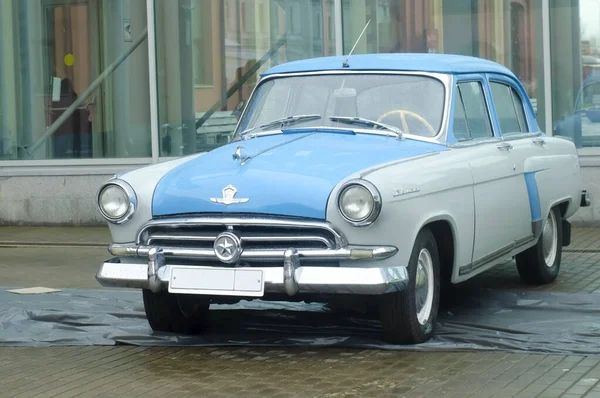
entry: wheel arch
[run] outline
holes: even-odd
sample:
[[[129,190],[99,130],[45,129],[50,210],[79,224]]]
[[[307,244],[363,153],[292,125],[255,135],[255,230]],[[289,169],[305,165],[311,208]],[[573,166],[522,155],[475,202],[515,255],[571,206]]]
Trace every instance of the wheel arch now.
[[[435,238],[439,256],[441,284],[443,286],[450,284],[452,279],[456,262],[457,242],[456,223],[450,215],[438,215],[425,220],[419,229],[419,232],[425,228],[429,228]]]

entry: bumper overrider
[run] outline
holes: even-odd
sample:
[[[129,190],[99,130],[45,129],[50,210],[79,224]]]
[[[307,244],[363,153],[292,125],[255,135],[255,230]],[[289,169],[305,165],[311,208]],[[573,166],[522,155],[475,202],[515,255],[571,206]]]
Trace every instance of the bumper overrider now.
[[[403,266],[390,266],[373,267],[373,261],[388,259],[397,253],[397,248],[392,246],[378,246],[348,245],[343,238],[337,239],[339,243],[323,249],[305,248],[269,249],[240,249],[235,258],[228,261],[217,250],[217,240],[229,232],[224,232],[215,237],[215,248],[193,248],[176,245],[145,245],[142,230],[137,242],[128,244],[111,244],[108,249],[114,257],[102,264],[96,275],[97,280],[102,286],[149,289],[155,292],[166,290],[172,293],[249,297],[261,297],[268,293],[285,293],[290,296],[300,293],[325,294],[353,294],[376,295],[404,289],[408,281],[407,269]],[[369,267],[360,267],[360,261],[369,261]],[[177,259],[193,260],[195,264],[191,265]],[[348,262],[356,262],[356,266],[348,266]],[[332,262],[346,266],[331,266]],[[217,266],[203,264],[216,262]]]

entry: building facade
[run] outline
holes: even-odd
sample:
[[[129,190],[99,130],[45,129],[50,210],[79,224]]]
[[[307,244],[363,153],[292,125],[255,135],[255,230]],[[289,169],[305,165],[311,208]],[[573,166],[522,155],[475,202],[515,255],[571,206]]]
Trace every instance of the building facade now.
[[[546,133],[570,137],[578,147],[586,185],[595,199],[600,197],[600,0],[26,0],[0,0],[0,224],[103,224],[93,198],[100,183],[117,172],[212,149],[227,143],[239,115],[261,72],[280,63],[310,57],[347,54],[369,20],[363,38],[356,44],[355,53],[422,52],[465,54],[487,58],[509,67],[523,82],[536,110],[538,121]],[[600,203],[596,200],[591,207],[580,210],[572,222],[582,225],[600,225]]]

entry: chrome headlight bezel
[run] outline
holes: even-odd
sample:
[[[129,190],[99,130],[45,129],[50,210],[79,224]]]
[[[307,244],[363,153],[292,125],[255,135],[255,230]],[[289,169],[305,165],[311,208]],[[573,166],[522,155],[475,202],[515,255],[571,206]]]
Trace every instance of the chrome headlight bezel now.
[[[370,225],[377,219],[381,211],[382,204],[380,192],[378,190],[371,182],[361,179],[353,179],[346,182],[339,190],[337,198],[337,207],[340,214],[347,222],[357,227],[362,227]],[[342,200],[347,190],[357,186],[364,189],[370,194],[372,202],[371,210],[368,215],[361,219],[353,219],[347,216],[343,211]]]
[[[119,225],[128,222],[133,216],[137,208],[137,197],[135,192],[129,184],[123,180],[116,178],[114,178],[103,184],[98,191],[96,197],[96,205],[101,214],[108,222]],[[122,190],[127,198],[129,203],[127,211],[121,216],[116,218],[108,215],[103,209],[101,202],[101,198],[104,191],[111,186],[115,186]]]

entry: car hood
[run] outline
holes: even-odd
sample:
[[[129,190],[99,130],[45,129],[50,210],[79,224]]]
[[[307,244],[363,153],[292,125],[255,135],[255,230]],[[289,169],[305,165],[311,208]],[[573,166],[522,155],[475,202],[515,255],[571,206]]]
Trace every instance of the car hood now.
[[[410,139],[398,140],[394,137],[363,134],[355,134],[352,130],[318,131],[313,129],[262,137],[231,143],[211,151],[175,168],[164,175],[155,188],[152,205],[153,216],[162,216],[201,213],[250,213],[325,219],[327,204],[331,192],[338,183],[352,174],[378,164],[445,150],[446,146]],[[224,197],[224,188],[231,185],[237,189],[234,199],[242,199],[242,203],[224,204],[215,202]],[[238,145],[243,146],[242,152],[251,158],[243,164],[232,156]]]

